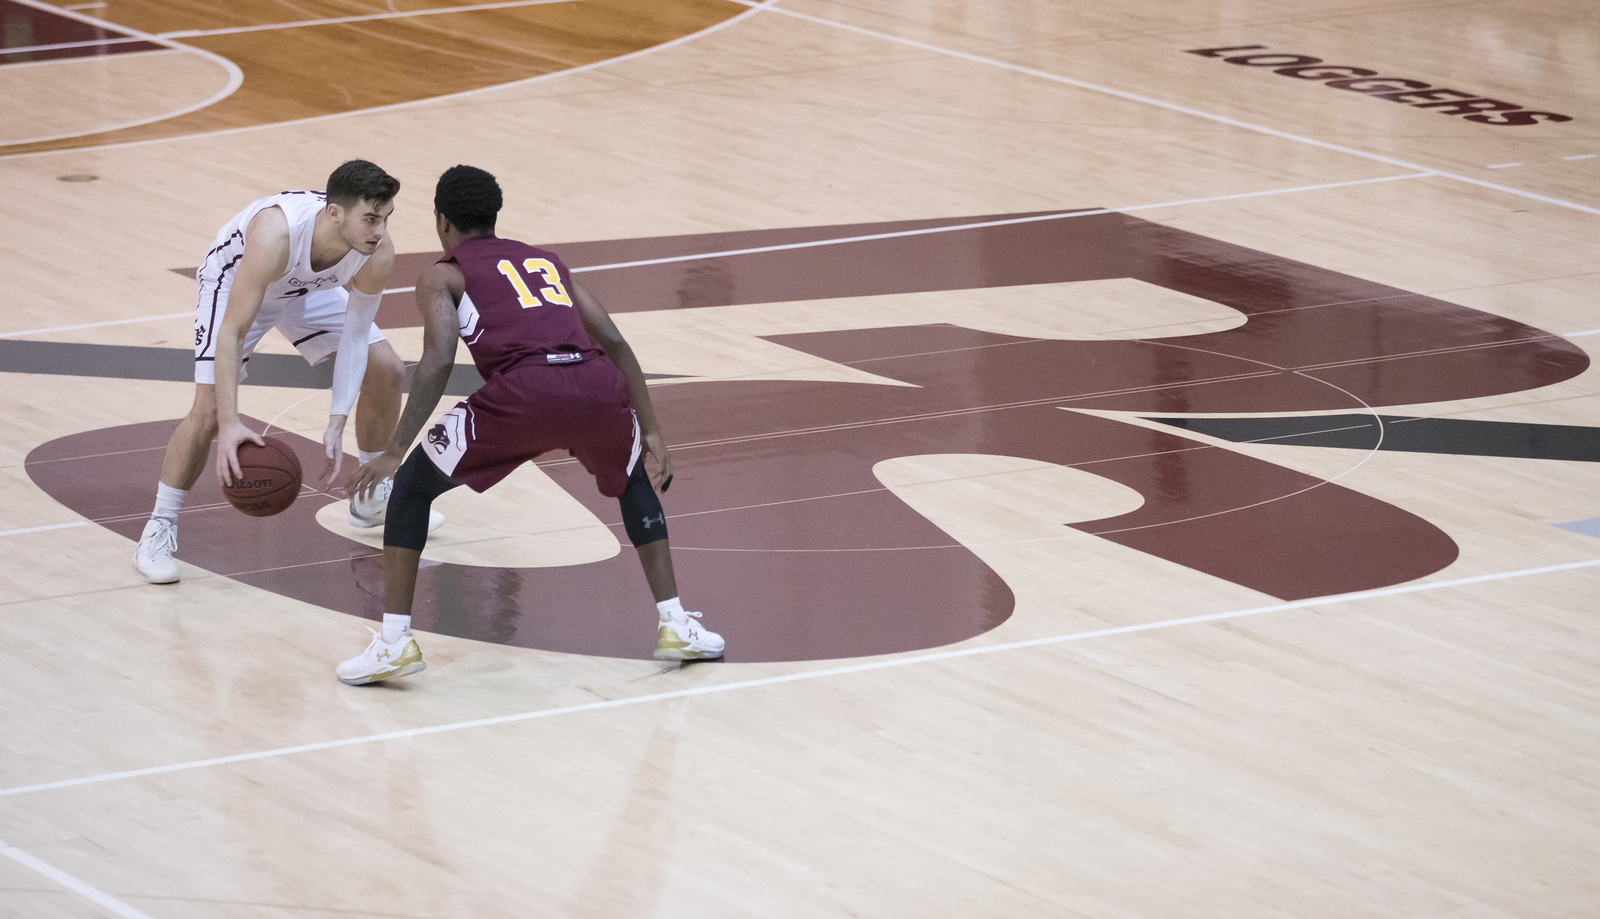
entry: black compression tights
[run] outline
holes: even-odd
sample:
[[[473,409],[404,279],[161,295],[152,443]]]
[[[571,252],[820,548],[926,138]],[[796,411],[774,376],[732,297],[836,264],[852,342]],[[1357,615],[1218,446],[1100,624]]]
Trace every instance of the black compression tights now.
[[[432,502],[441,494],[458,485],[444,476],[422,451],[421,447],[416,447],[396,473],[387,509],[383,544],[420,552],[427,541],[429,516]]]

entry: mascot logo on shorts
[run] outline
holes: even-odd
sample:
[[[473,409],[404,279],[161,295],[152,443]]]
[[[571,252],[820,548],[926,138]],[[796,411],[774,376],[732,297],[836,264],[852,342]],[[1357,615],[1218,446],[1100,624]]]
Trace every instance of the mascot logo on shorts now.
[[[447,431],[443,423],[439,423],[430,428],[427,434],[427,440],[429,445],[440,449],[444,449],[448,448],[450,441]]]

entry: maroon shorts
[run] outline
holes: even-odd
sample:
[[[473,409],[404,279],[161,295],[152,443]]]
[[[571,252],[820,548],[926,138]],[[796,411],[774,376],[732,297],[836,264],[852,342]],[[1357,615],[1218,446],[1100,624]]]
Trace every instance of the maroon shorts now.
[[[430,459],[450,479],[481,493],[506,477],[520,465],[556,448],[568,450],[595,477],[599,492],[608,497],[620,496],[640,453],[640,439],[625,375],[603,355],[580,363],[550,365],[529,361],[492,377],[483,387],[449,411],[425,433],[422,445]]]

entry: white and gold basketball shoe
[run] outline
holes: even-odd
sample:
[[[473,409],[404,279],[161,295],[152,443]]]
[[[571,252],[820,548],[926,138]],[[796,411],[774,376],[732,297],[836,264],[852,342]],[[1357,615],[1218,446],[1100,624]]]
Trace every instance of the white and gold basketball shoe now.
[[[704,629],[696,620],[702,616],[699,612],[685,611],[681,617],[673,615],[661,619],[658,629],[658,646],[654,653],[655,659],[683,661],[716,659],[722,656],[725,646],[724,639],[717,633]]]
[[[384,642],[380,633],[369,628],[373,635],[372,641],[361,654],[339,664],[336,668],[336,677],[348,685],[362,685],[402,677],[422,671],[427,667],[421,656],[420,648],[408,629],[393,643]]]

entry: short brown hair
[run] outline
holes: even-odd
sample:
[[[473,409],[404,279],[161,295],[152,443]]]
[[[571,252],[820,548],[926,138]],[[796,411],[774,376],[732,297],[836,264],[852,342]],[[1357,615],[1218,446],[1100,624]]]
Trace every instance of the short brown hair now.
[[[396,196],[400,187],[400,182],[371,162],[363,160],[350,160],[337,167],[329,176],[326,188],[327,202],[349,209],[365,199],[383,204]]]

